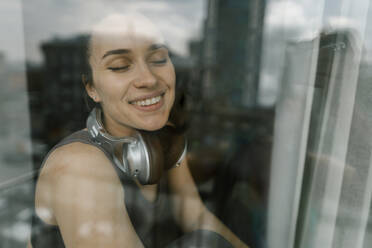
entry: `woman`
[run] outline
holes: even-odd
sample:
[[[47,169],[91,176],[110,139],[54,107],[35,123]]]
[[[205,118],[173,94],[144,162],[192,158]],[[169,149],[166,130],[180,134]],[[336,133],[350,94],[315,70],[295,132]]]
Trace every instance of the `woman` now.
[[[171,203],[172,213],[177,223],[185,233],[200,229],[211,230],[221,235],[236,247],[247,247],[232,233],[203,205],[189,171],[186,159],[183,159],[180,166],[169,170],[159,183],[143,185],[136,180],[123,177],[105,153],[99,147],[88,142],[76,142],[69,140],[51,151],[44,163],[37,182],[35,200],[36,221],[43,227],[38,232],[33,230],[32,247],[37,248],[37,243],[42,244],[43,232],[53,233],[57,242],[67,247],[133,247],[156,246],[148,236],[149,232],[141,229],[146,223],[138,224],[134,215],[148,214],[147,205],[156,205],[163,192],[162,185],[166,184],[172,194],[168,198]],[[168,121],[175,97],[175,71],[162,37],[160,33],[150,21],[139,15],[111,15],[100,22],[93,30],[89,45],[89,62],[92,74],[85,82],[86,91],[92,100],[101,106],[104,127],[109,134],[116,137],[132,136],[139,130],[154,131],[173,124]],[[141,198],[141,205],[131,208],[129,198]],[[152,220],[158,217],[153,215],[144,220]],[[155,211],[155,215],[163,213]],[[138,208],[145,208],[142,212]]]

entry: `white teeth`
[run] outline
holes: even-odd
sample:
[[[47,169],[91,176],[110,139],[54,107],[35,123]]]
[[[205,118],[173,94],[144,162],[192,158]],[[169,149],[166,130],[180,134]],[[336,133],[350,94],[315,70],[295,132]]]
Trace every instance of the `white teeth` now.
[[[159,102],[160,101],[162,96],[158,96],[156,97],[150,98],[145,100],[137,101],[136,101],[131,104],[134,104],[140,106],[146,106],[154,104]]]

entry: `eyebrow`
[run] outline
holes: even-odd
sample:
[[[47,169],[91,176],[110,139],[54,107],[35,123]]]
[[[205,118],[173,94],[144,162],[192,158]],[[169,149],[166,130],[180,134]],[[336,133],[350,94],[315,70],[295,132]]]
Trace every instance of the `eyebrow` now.
[[[125,54],[129,53],[131,51],[127,49],[116,49],[114,50],[110,50],[105,53],[102,58],[103,59],[108,56],[110,55]]]
[[[114,50],[110,50],[105,53],[102,58],[103,59],[108,56],[111,55],[125,54],[130,53],[130,50],[128,49],[116,49]],[[163,44],[153,44],[147,49],[150,51],[156,50],[159,49],[164,48],[168,50],[168,48]]]
[[[163,44],[155,44],[151,45],[148,49],[149,50],[155,50],[159,49],[164,48],[168,50],[169,50],[167,46]]]

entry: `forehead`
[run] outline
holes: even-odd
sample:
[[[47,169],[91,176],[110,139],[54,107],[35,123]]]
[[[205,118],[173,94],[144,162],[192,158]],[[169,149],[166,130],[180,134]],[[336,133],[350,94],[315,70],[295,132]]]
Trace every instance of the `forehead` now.
[[[135,14],[129,15],[112,15],[104,19],[93,28],[91,39],[91,47],[93,51],[108,49],[127,48],[131,49],[135,46],[156,44],[164,44],[164,39],[157,27],[153,23],[143,16]]]

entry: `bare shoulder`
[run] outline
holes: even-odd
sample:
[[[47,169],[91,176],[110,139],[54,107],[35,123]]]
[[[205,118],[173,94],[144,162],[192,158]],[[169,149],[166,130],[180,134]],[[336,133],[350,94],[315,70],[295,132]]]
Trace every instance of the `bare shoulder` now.
[[[55,216],[57,210],[64,206],[63,201],[73,202],[81,200],[76,198],[80,195],[84,193],[86,201],[93,199],[86,196],[94,194],[95,199],[105,196],[107,201],[110,196],[123,202],[124,192],[118,176],[111,163],[102,151],[94,146],[78,142],[74,142],[58,148],[51,153],[47,159],[42,169],[37,183],[35,201],[37,213],[48,223],[55,224],[56,221]],[[115,195],[106,194],[113,191]],[[48,213],[46,216],[43,212]],[[113,202],[119,203],[117,200]]]
[[[61,176],[65,175],[86,176],[84,177],[97,178],[112,177],[118,179],[117,175],[106,155],[99,149],[97,147],[79,142],[74,142],[60,147],[53,151],[48,157],[40,174],[40,178],[47,177],[54,180],[58,180]]]
[[[143,247],[132,225],[125,206],[124,195],[124,190],[119,178],[110,161],[101,150],[93,146],[80,143],[71,143],[57,149],[50,155],[43,168],[39,178],[36,195],[36,206],[42,209],[45,208],[50,211],[50,223],[58,225],[65,243],[67,247],[97,247],[96,244],[103,244],[99,247],[124,247],[126,243],[130,243],[130,247]],[[48,222],[48,217],[43,219]],[[44,212],[39,211],[39,215]]]

